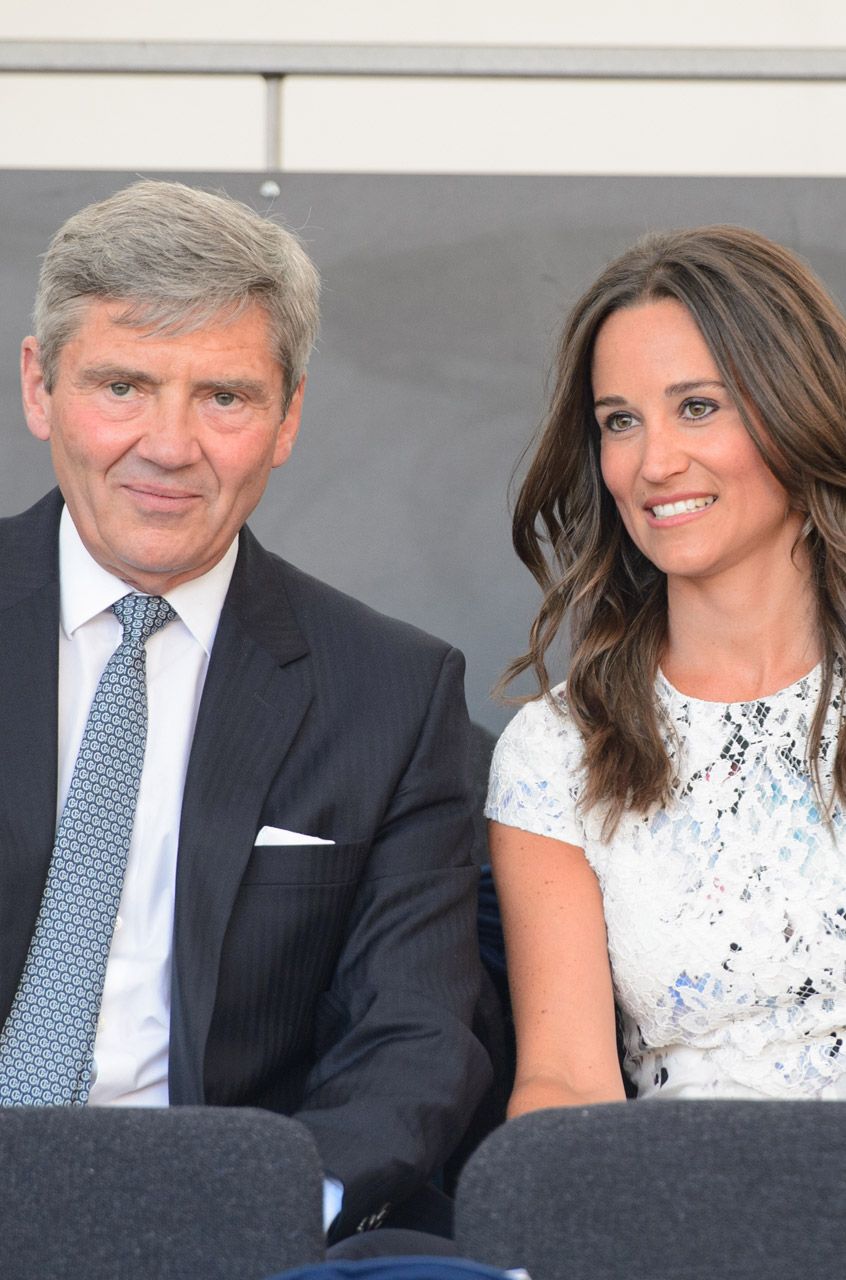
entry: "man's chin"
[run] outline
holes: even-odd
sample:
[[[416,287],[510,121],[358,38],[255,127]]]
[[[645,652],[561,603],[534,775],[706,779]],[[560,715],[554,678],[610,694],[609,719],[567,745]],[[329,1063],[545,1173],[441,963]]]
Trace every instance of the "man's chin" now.
[[[102,564],[105,568],[130,586],[147,594],[160,594],[182,582],[201,575],[211,566],[206,563],[198,564],[190,558],[181,559],[171,555],[167,557],[152,555],[141,557],[136,552],[132,555],[113,557],[112,562]]]

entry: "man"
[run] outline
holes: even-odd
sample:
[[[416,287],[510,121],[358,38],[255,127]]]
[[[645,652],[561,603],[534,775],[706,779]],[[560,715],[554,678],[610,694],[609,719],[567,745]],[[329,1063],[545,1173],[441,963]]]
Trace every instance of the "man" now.
[[[172,183],[140,182],[77,214],[57,233],[43,261],[33,336],[22,343],[23,399],[29,429],[49,444],[59,487],[28,512],[0,523],[0,697],[4,730],[0,746],[0,1102],[139,1105],[254,1105],[295,1115],[312,1130],[341,1205],[334,1236],[372,1224],[421,1185],[456,1144],[488,1079],[488,1061],[469,1029],[477,988],[474,912],[461,655],[404,624],[384,618],[266,552],[245,526],[273,469],[287,460],[299,429],[307,361],[317,326],[317,273],[295,238],[238,203]]]

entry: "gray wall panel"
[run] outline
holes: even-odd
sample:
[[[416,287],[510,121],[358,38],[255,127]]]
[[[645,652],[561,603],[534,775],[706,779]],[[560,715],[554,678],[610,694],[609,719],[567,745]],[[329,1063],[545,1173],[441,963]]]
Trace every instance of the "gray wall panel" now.
[[[846,181],[838,179],[593,178],[277,175],[282,195],[272,204],[259,195],[262,174],[166,175],[230,193],[261,209],[272,208],[304,237],[324,276],[323,326],[319,349],[312,362],[301,437],[289,464],[275,475],[252,524],[268,545],[310,571],[390,613],[404,617],[457,643],[468,655],[468,695],[473,716],[496,730],[511,713],[489,702],[488,691],[507,659],[522,648],[538,595],[511,551],[507,496],[510,474],[542,414],[544,382],[557,330],[568,305],[610,257],[646,229],[724,221],[749,225],[802,251],[840,297],[846,297],[846,254],[843,234]],[[0,389],[5,407],[0,432],[0,512],[19,511],[51,483],[48,451],[27,434],[19,405],[17,350],[29,318],[38,260],[48,238],[69,213],[131,180],[134,174],[7,171],[0,173]]]

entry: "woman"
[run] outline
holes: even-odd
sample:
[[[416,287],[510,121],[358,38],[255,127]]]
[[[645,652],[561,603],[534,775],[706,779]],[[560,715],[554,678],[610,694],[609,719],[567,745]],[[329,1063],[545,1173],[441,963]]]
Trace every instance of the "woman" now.
[[[531,668],[542,688],[506,729],[495,754],[488,805],[492,854],[505,927],[518,1045],[518,1067],[509,1113],[624,1098],[615,1040],[615,998],[622,1015],[626,1066],[640,1096],[846,1096],[846,734],[841,717],[842,656],[846,651],[846,321],[824,289],[793,254],[747,229],[712,227],[649,237],[612,264],[576,305],[562,337],[550,414],[520,493],[514,520],[514,546],[545,592],[528,653],[510,666],[508,679]],[[567,614],[572,654],[568,682],[551,690],[545,660]]]

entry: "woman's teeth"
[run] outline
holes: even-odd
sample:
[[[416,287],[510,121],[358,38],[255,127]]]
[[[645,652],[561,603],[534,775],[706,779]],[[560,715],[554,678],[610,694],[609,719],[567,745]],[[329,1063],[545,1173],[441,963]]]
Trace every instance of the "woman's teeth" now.
[[[694,498],[672,503],[654,505],[650,509],[655,518],[662,519],[677,515],[695,511],[711,505],[716,500],[714,496],[699,498]]]

